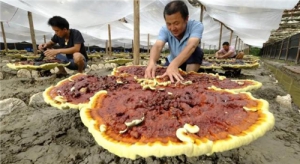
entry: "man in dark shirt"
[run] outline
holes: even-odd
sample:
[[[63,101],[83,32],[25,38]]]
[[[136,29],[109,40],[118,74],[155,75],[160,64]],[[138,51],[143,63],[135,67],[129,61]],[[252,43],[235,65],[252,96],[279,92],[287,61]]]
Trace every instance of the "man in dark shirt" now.
[[[84,40],[81,33],[78,30],[74,29],[69,29],[69,24],[67,20],[66,19],[59,16],[55,16],[51,18],[50,18],[48,22],[48,26],[49,24],[55,32],[55,34],[49,42],[42,44],[39,45],[39,49],[42,51],[45,49],[47,49],[44,53],[46,57],[51,58],[55,58],[64,62],[70,62],[70,64],[66,67],[72,70],[78,70],[78,72],[82,73],[86,67],[88,58],[86,52],[84,44]],[[57,74],[60,75],[66,75],[67,73],[64,67],[58,67],[59,71]],[[57,42],[60,48],[58,49],[51,49]]]

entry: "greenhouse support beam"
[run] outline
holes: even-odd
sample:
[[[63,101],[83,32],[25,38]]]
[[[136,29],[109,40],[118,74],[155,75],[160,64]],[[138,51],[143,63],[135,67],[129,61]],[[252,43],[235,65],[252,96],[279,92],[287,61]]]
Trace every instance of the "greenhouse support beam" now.
[[[106,51],[106,55],[108,55],[109,54],[108,49],[108,43],[107,39],[105,43]]]
[[[148,34],[147,42],[148,46],[147,50],[147,54],[150,55],[150,34]]]
[[[140,1],[138,0],[133,0],[134,6],[134,52],[133,57],[134,55],[133,64],[135,65],[139,65],[140,55]]]
[[[112,56],[112,48],[111,35],[111,27],[109,23],[108,25],[108,37],[109,39],[108,41],[109,45],[108,43],[109,50],[109,54],[108,52],[109,56]]]
[[[45,44],[46,42],[46,37],[47,36],[43,35],[44,41]]]
[[[230,31],[234,31],[232,29],[227,26],[222,22],[214,18],[213,19],[213,20],[219,22],[220,23],[226,28]]]
[[[240,45],[241,39],[239,37],[238,42],[238,49],[237,49],[239,53],[240,49]]]
[[[200,15],[200,22],[203,24],[204,11],[204,7],[201,3],[200,8],[201,8]]]
[[[233,30],[229,30],[231,31],[230,35],[230,39],[229,42],[231,46],[233,34]]]
[[[295,62],[297,65],[299,63],[300,53],[300,37],[299,35],[299,40],[298,51]]]
[[[238,37],[237,35],[235,42],[235,48],[237,51],[237,45]]]
[[[6,37],[4,29],[3,23],[1,20],[1,27],[3,39],[4,43],[5,51],[8,52],[7,42],[6,41]]]
[[[30,12],[28,12],[28,17],[30,29],[32,43],[34,55],[37,55],[37,46],[35,36],[35,34],[33,22],[32,13]]]
[[[220,29],[219,42],[219,49],[221,49],[221,45],[222,33],[222,29],[223,25],[224,24],[220,23]]]
[[[244,43],[245,42],[241,41],[241,51],[244,52]]]
[[[132,54],[134,51],[134,41],[132,39]]]
[[[280,51],[278,57],[279,60],[282,52],[282,51],[284,39],[283,41],[282,39]]]
[[[288,53],[290,48],[290,42],[291,36],[290,38],[289,36],[287,45],[286,50],[285,59],[286,61],[288,57]]]

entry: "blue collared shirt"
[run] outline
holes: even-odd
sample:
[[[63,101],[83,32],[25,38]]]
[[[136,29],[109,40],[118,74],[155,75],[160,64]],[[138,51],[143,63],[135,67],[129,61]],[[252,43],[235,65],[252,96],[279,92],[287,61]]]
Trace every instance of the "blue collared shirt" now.
[[[189,38],[197,38],[201,39],[202,37],[203,32],[204,28],[201,22],[193,20],[189,20],[187,24],[186,30],[184,35],[182,39],[179,42],[178,40],[168,29],[166,26],[166,25],[162,27],[160,31],[158,36],[158,40],[165,41],[163,42],[168,43],[170,51],[170,55],[168,57],[169,62],[170,62],[175,59],[186,46],[187,43]]]

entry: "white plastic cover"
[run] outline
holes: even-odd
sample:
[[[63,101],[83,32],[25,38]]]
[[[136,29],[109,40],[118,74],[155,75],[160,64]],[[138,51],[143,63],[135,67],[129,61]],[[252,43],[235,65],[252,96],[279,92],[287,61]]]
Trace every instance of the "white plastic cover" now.
[[[0,5],[1,11],[0,20],[4,22],[4,26],[7,42],[20,42],[22,41],[31,42],[27,11],[31,11],[33,15],[33,20],[37,45],[43,42],[43,35],[45,35],[48,41],[54,33],[51,28],[47,24],[48,19],[54,15],[58,15],[67,19],[70,23],[70,27],[80,30],[84,37],[86,45],[96,45],[101,47],[105,47],[105,41],[108,40],[108,23],[111,27],[112,46],[117,47],[119,46],[129,48],[132,46],[133,32],[133,0],[0,0]],[[207,50],[210,44],[213,50],[214,44],[218,49],[219,39],[220,23],[212,19],[214,18],[224,23],[225,25],[234,30],[232,45],[234,45],[236,36],[239,36],[244,43],[250,45],[260,47],[267,41],[270,35],[270,31],[279,27],[283,10],[293,8],[299,0],[225,0],[199,0],[207,8],[204,12],[204,32],[202,42]],[[150,34],[150,44],[153,45],[160,29],[164,24],[163,12],[164,6],[171,0],[140,0],[140,41],[141,47],[147,47],[147,35]],[[193,7],[187,0],[184,0],[189,7],[190,19],[200,20],[200,8]],[[229,40],[230,34],[229,30],[223,27],[222,42]],[[126,18],[127,23],[117,21],[122,18]],[[1,43],[3,39],[1,35]]]

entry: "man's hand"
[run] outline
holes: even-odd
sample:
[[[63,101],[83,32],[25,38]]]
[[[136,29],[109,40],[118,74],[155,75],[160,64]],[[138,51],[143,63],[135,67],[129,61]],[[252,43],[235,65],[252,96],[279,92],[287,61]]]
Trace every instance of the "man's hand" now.
[[[42,51],[47,47],[47,43],[42,43],[44,44],[39,44],[38,49]]]
[[[174,79],[175,77],[176,81],[180,81],[184,80],[182,76],[181,76],[177,67],[172,66],[172,64],[170,64],[167,69],[165,73],[161,76],[160,77],[162,78],[166,76],[170,76],[169,77],[172,83],[174,83]]]
[[[46,57],[51,59],[56,57],[56,55],[60,52],[58,50],[54,49],[49,49],[44,52],[44,53]]]
[[[152,63],[150,63],[147,67],[145,71],[145,78],[155,78],[156,64]]]

